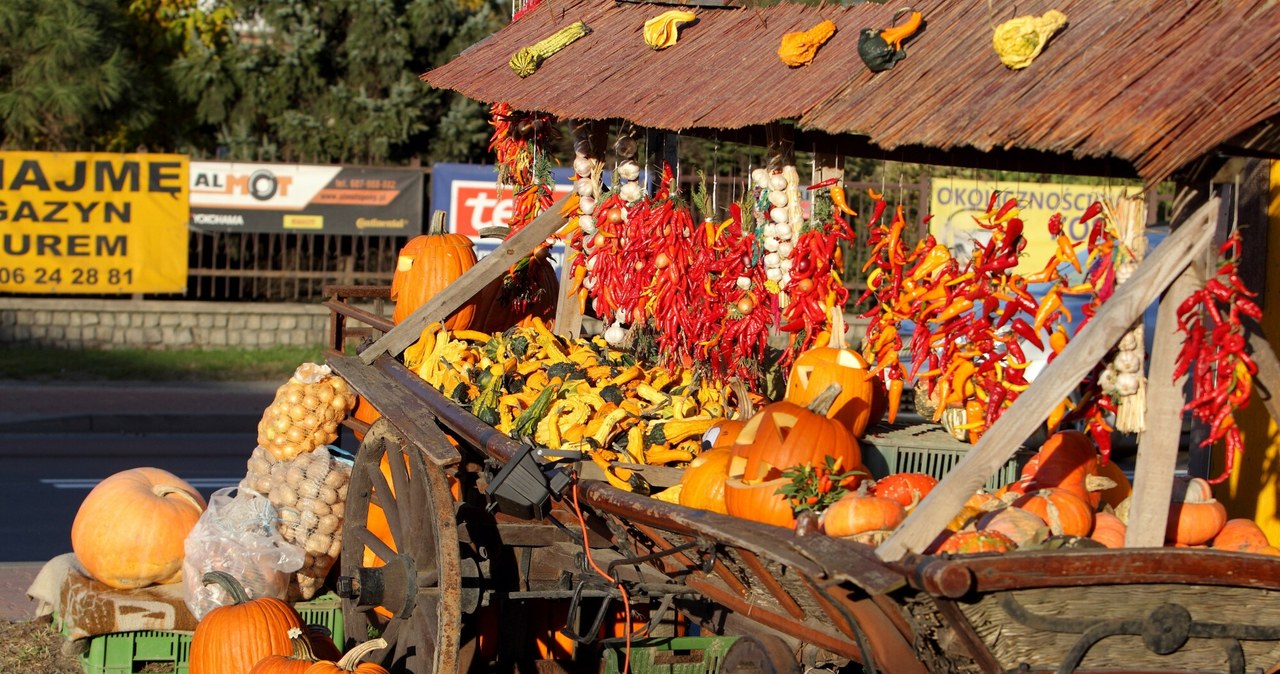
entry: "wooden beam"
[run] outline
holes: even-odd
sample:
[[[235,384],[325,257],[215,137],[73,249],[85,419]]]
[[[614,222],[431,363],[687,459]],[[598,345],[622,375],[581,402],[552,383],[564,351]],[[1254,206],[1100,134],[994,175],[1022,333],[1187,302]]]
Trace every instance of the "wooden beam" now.
[[[360,358],[368,365],[385,352],[396,357],[418,339],[423,329],[431,323],[442,321],[519,260],[531,253],[537,245],[559,230],[567,221],[560,213],[567,197],[556,202],[465,273],[441,292],[434,296],[398,325],[360,354]]]
[[[1140,435],[1129,519],[1125,540],[1125,548],[1163,546],[1181,435],[1186,375],[1173,380],[1173,374],[1182,339],[1176,323],[1176,308],[1203,283],[1190,264],[1177,278],[1161,300],[1148,376],[1146,402],[1146,430]]]
[[[994,474],[1044,421],[1052,409],[1071,392],[1147,308],[1212,240],[1217,200],[1211,199],[1141,263],[1133,276],[1102,306],[1097,314],[982,437],[978,443],[919,505],[908,518],[875,552],[884,560],[895,561],[912,552],[921,553],[961,508],[966,500]]]

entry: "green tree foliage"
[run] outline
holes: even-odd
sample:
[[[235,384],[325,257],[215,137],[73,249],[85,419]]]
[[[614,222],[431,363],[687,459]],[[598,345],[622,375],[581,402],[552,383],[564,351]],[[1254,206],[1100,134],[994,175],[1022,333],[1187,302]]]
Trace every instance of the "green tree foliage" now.
[[[222,0],[237,16],[229,43],[196,43],[171,68],[182,97],[193,105],[195,120],[207,126],[232,159],[383,164],[405,161],[416,156],[427,162],[481,158],[488,134],[483,106],[451,92],[435,90],[418,80],[419,73],[441,64],[502,26],[506,18],[501,0]]]

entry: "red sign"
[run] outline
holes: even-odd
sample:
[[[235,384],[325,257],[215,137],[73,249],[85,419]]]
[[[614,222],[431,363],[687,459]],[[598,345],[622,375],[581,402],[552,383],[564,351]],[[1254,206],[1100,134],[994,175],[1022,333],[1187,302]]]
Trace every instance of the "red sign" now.
[[[450,184],[450,202],[452,206],[448,218],[449,231],[472,237],[478,237],[480,230],[488,227],[508,225],[513,207],[513,189],[505,186],[500,193],[495,181],[465,180],[454,179]],[[557,184],[553,192],[553,198],[557,201],[572,191],[572,186],[568,184],[562,185]]]

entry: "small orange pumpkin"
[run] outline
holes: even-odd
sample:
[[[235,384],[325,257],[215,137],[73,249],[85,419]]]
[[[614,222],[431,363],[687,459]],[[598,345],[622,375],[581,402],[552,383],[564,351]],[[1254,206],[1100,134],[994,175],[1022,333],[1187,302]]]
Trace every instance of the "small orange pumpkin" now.
[[[1089,478],[1098,476],[1100,455],[1091,439],[1084,433],[1074,430],[1063,430],[1053,434],[1042,446],[1036,456],[1036,461],[1027,463],[1022,472],[1027,481],[1026,491],[1053,487],[1066,489],[1087,500],[1096,508],[1101,499],[1101,495],[1094,486],[1089,483]]]
[[[1225,506],[1213,498],[1211,485],[1203,478],[1179,476],[1175,478],[1165,537],[1167,542],[1179,546],[1197,546],[1204,545],[1218,535],[1228,519]]]
[[[206,508],[206,502],[196,489],[173,474],[158,468],[145,467],[121,471],[99,482],[84,499],[73,521],[71,532],[72,547],[77,559],[93,578],[113,588],[133,589],[155,584],[174,583],[181,579],[185,540]]]
[[[287,656],[294,652],[289,630],[305,630],[306,626],[297,612],[287,603],[271,597],[261,597],[251,600],[237,581],[226,572],[215,571],[204,574],[203,581],[207,584],[216,583],[222,586],[232,598],[233,603],[213,609],[200,620],[193,635],[189,655],[189,674],[243,674],[250,671],[259,661],[271,655]]]
[[[1270,547],[1270,543],[1265,533],[1253,519],[1245,518],[1235,518],[1227,521],[1213,540],[1212,547],[1217,549],[1255,553],[1260,552],[1262,548]]]
[[[880,496],[895,499],[906,508],[912,508],[927,496],[938,483],[937,479],[927,474],[911,472],[891,474],[875,482],[873,494]]]
[[[1008,507],[995,510],[980,517],[977,526],[979,531],[994,531],[1005,535],[1019,547],[1042,542],[1050,536],[1049,526],[1037,515],[1024,509]]]
[[[1127,527],[1121,519],[1110,512],[1103,511],[1095,514],[1095,522],[1094,529],[1089,537],[1108,548],[1120,549],[1125,547],[1125,539],[1127,531]]]
[[[1100,505],[1109,505],[1113,510],[1132,493],[1132,485],[1127,476],[1114,460],[1109,460],[1104,464],[1100,464],[1098,476],[1111,479],[1116,485],[1099,491]]]
[[[790,529],[795,527],[795,518],[789,500],[778,490],[791,483],[789,479],[780,477],[775,479],[757,483],[750,483],[731,477],[724,482],[726,514],[745,519]]]
[[[1022,508],[1037,515],[1048,524],[1052,534],[1085,537],[1092,531],[1094,523],[1094,510],[1090,504],[1074,492],[1061,488],[1051,487],[1029,492],[1014,502],[1014,506]]]
[[[855,350],[830,347],[817,347],[798,354],[788,379],[785,400],[798,405],[808,405],[832,384],[840,385],[840,393],[830,405],[826,414],[830,418],[837,419],[848,428],[855,438],[862,437],[871,421],[871,410],[874,393],[874,386],[867,362]]]
[[[679,495],[679,503],[686,506],[726,514],[725,483],[729,476],[729,467],[733,454],[732,450],[728,448],[707,450],[694,458],[685,469],[680,481],[682,486]]]
[[[834,537],[852,536],[872,531],[884,531],[894,529],[906,518],[906,511],[902,504],[895,498],[874,495],[863,489],[846,495],[827,508],[821,517],[823,529],[827,535]]]
[[[392,283],[391,295],[395,303],[393,322],[398,324],[437,294],[441,292],[474,266],[477,261],[472,241],[468,237],[446,231],[444,211],[436,211],[428,234],[416,236],[401,249]],[[468,302],[453,313],[444,323],[450,331],[470,328],[476,309],[475,302]]]

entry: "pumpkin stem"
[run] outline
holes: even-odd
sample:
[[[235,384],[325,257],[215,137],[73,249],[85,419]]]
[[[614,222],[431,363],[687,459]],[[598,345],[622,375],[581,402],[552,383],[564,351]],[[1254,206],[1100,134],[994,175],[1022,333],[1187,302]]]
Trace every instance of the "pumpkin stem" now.
[[[347,671],[354,671],[363,656],[370,652],[384,648],[389,644],[384,638],[378,638],[363,643],[356,646],[346,653],[337,663],[338,668]]]
[[[842,386],[838,383],[831,383],[808,404],[807,409],[812,412],[819,415],[826,416],[830,408],[842,392]]]
[[[174,485],[161,484],[153,486],[152,490],[155,495],[162,498],[166,498],[171,495],[176,495],[182,500],[190,504],[195,508],[197,512],[203,513],[205,509],[203,505],[191,494],[187,491]]]
[[[314,653],[308,636],[299,631],[299,635],[291,637],[291,641],[293,649],[291,659],[309,662],[316,662],[317,658]]]
[[[730,382],[730,387],[737,401],[736,419],[748,419],[754,416],[756,410],[744,381],[741,378],[735,377]]]
[[[437,236],[447,234],[447,215],[446,211],[437,209],[433,211],[431,223],[429,227],[428,234]]]
[[[244,588],[235,577],[223,571],[208,571],[202,577],[203,585],[216,584],[222,587],[231,597],[234,604],[241,604],[251,600]]]

